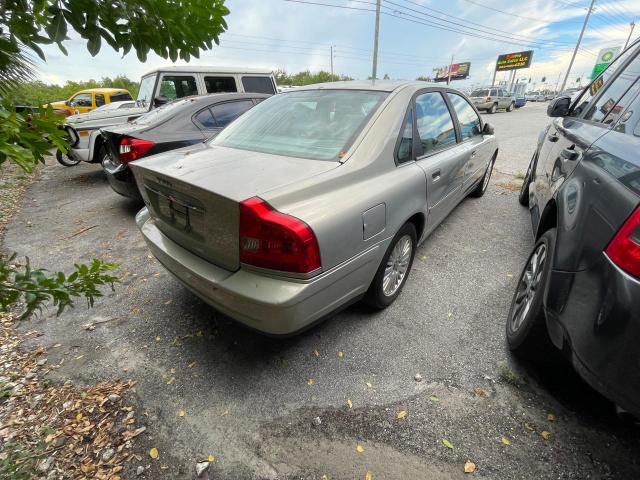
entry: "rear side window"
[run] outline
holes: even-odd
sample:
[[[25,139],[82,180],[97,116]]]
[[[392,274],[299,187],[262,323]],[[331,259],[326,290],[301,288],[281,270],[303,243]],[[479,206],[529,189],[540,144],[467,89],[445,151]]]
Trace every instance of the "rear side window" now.
[[[456,113],[460,126],[463,139],[481,135],[481,122],[480,118],[468,101],[460,95],[452,93],[447,93]]]
[[[243,87],[245,92],[249,93],[253,93],[276,94],[275,90],[274,85],[270,77],[248,76],[243,76],[242,81]]]
[[[640,57],[636,57],[614,81],[608,85],[601,96],[589,106],[584,116],[584,120],[589,120],[600,123],[610,124],[617,120],[625,107],[620,101],[623,97],[640,78]]]
[[[201,126],[208,129],[212,129],[217,127],[216,122],[209,108],[205,108],[205,109],[197,113],[194,118]]]
[[[99,107],[105,105],[105,99],[104,95],[100,94],[96,94],[95,97],[96,108],[97,107]]]
[[[489,96],[489,90],[485,89],[481,89],[479,90],[475,90],[469,95],[472,97],[484,97]]]
[[[204,78],[206,90],[209,93],[218,93],[233,92],[237,92],[236,80],[232,77],[221,77],[205,76]]]
[[[423,149],[423,153],[427,154],[433,151],[441,149],[456,143],[456,138],[454,126],[450,113],[442,95],[438,92],[430,92],[418,96],[415,103],[417,128]]]
[[[198,92],[195,78],[192,76],[168,76],[164,75],[160,85],[160,91],[159,95],[173,101],[178,98],[182,98],[188,96],[198,95]]]
[[[125,101],[129,100],[133,100],[130,94],[128,93],[119,93],[110,96],[110,101],[113,102]]]
[[[406,115],[402,131],[402,135],[398,149],[397,157],[398,163],[403,163],[413,159],[413,111],[409,110]]]
[[[217,126],[223,128],[252,107],[255,104],[250,100],[244,100],[242,101],[230,102],[217,105],[211,108]]]

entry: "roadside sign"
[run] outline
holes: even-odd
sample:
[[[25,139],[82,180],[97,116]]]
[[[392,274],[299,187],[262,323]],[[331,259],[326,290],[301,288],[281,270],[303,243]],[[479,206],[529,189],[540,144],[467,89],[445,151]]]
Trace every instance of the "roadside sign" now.
[[[525,51],[521,52],[517,52],[499,55],[496,64],[496,71],[507,71],[521,69],[530,67],[533,55],[533,51]]]
[[[451,64],[451,80],[459,80],[467,78],[469,74],[470,68],[470,62]],[[442,67],[434,69],[435,74],[434,79],[435,82],[446,82],[449,77],[449,65]]]
[[[601,72],[605,70],[608,65],[614,60],[621,49],[620,47],[612,47],[610,48],[605,48],[601,49],[599,53],[591,75],[591,79],[595,79]]]

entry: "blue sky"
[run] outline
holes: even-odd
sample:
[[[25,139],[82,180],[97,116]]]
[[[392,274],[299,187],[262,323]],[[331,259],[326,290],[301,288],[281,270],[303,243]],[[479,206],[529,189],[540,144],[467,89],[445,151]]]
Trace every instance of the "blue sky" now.
[[[543,76],[553,88],[559,76],[565,73],[588,6],[589,0],[529,0],[518,2],[511,0],[382,0],[384,14],[381,18],[378,77],[388,74],[391,78],[412,79],[420,75],[431,75],[434,68],[448,63],[452,54],[457,61],[471,61],[471,74],[469,80],[453,83],[461,87],[490,82],[497,54],[534,49],[533,68],[518,71],[517,78],[531,77],[538,86]],[[354,8],[348,9],[277,0],[226,0],[231,13],[227,18],[228,32],[221,35],[221,46],[202,53],[201,58],[192,60],[192,64],[278,68],[289,71],[330,69],[330,46],[334,45],[334,72],[365,79],[370,74],[375,13],[363,10],[374,9],[375,0],[305,0]],[[91,57],[82,41],[74,35],[66,44],[70,54],[66,57],[55,47],[46,48],[47,63],[39,66],[40,77],[49,84],[123,74],[136,79],[148,70],[172,63],[152,54],[144,65],[131,53],[124,57],[106,45],[96,57]],[[640,0],[602,0],[597,2],[583,41],[583,48],[577,58],[569,82],[575,82],[576,77],[589,75],[599,48],[623,45],[630,30],[629,21],[640,20]],[[508,37],[492,40],[440,29],[426,23],[435,23],[484,37],[495,38],[498,30]],[[639,25],[632,38],[640,35]],[[508,74],[498,74],[499,81]]]

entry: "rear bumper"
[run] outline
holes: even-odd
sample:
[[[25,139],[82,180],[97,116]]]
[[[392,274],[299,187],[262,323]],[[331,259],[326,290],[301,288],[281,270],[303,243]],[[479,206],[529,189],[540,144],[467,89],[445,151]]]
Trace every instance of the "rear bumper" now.
[[[225,270],[191,253],[164,235],[155,225],[145,207],[136,215],[136,221],[147,244],[154,255],[170,272],[188,288],[213,307],[249,327],[267,334],[277,336],[290,335],[304,329],[363,294],[367,291],[390,239],[385,240],[346,262],[309,280],[302,280],[271,276],[243,268],[235,272]]]
[[[142,201],[142,197],[138,189],[131,169],[126,165],[114,165],[109,158],[108,158],[103,161],[102,166],[108,181],[112,189],[117,193],[123,196],[137,200]]]
[[[640,281],[622,271],[603,253],[598,262],[588,270],[575,273],[553,271],[551,280],[547,304],[548,314],[559,322],[569,343],[574,366],[580,375],[594,388],[623,408],[633,413],[640,418],[640,351],[637,346],[640,335]]]
[[[479,110],[489,110],[494,104],[494,102],[484,102],[482,103],[474,103],[473,105]]]

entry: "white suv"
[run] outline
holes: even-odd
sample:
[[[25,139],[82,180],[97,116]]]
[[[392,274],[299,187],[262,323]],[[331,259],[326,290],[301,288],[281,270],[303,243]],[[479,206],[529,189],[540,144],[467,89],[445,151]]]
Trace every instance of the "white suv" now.
[[[111,108],[68,117],[65,128],[67,129],[72,147],[66,156],[58,151],[57,158],[63,165],[70,166],[77,164],[81,161],[96,163],[101,162],[106,153],[99,134],[100,128],[128,122],[156,107],[178,98],[194,95],[202,95],[214,93],[239,92],[274,94],[278,91],[275,79],[270,71],[264,70],[198,66],[173,66],[153,70],[142,77],[136,102],[115,102]]]

